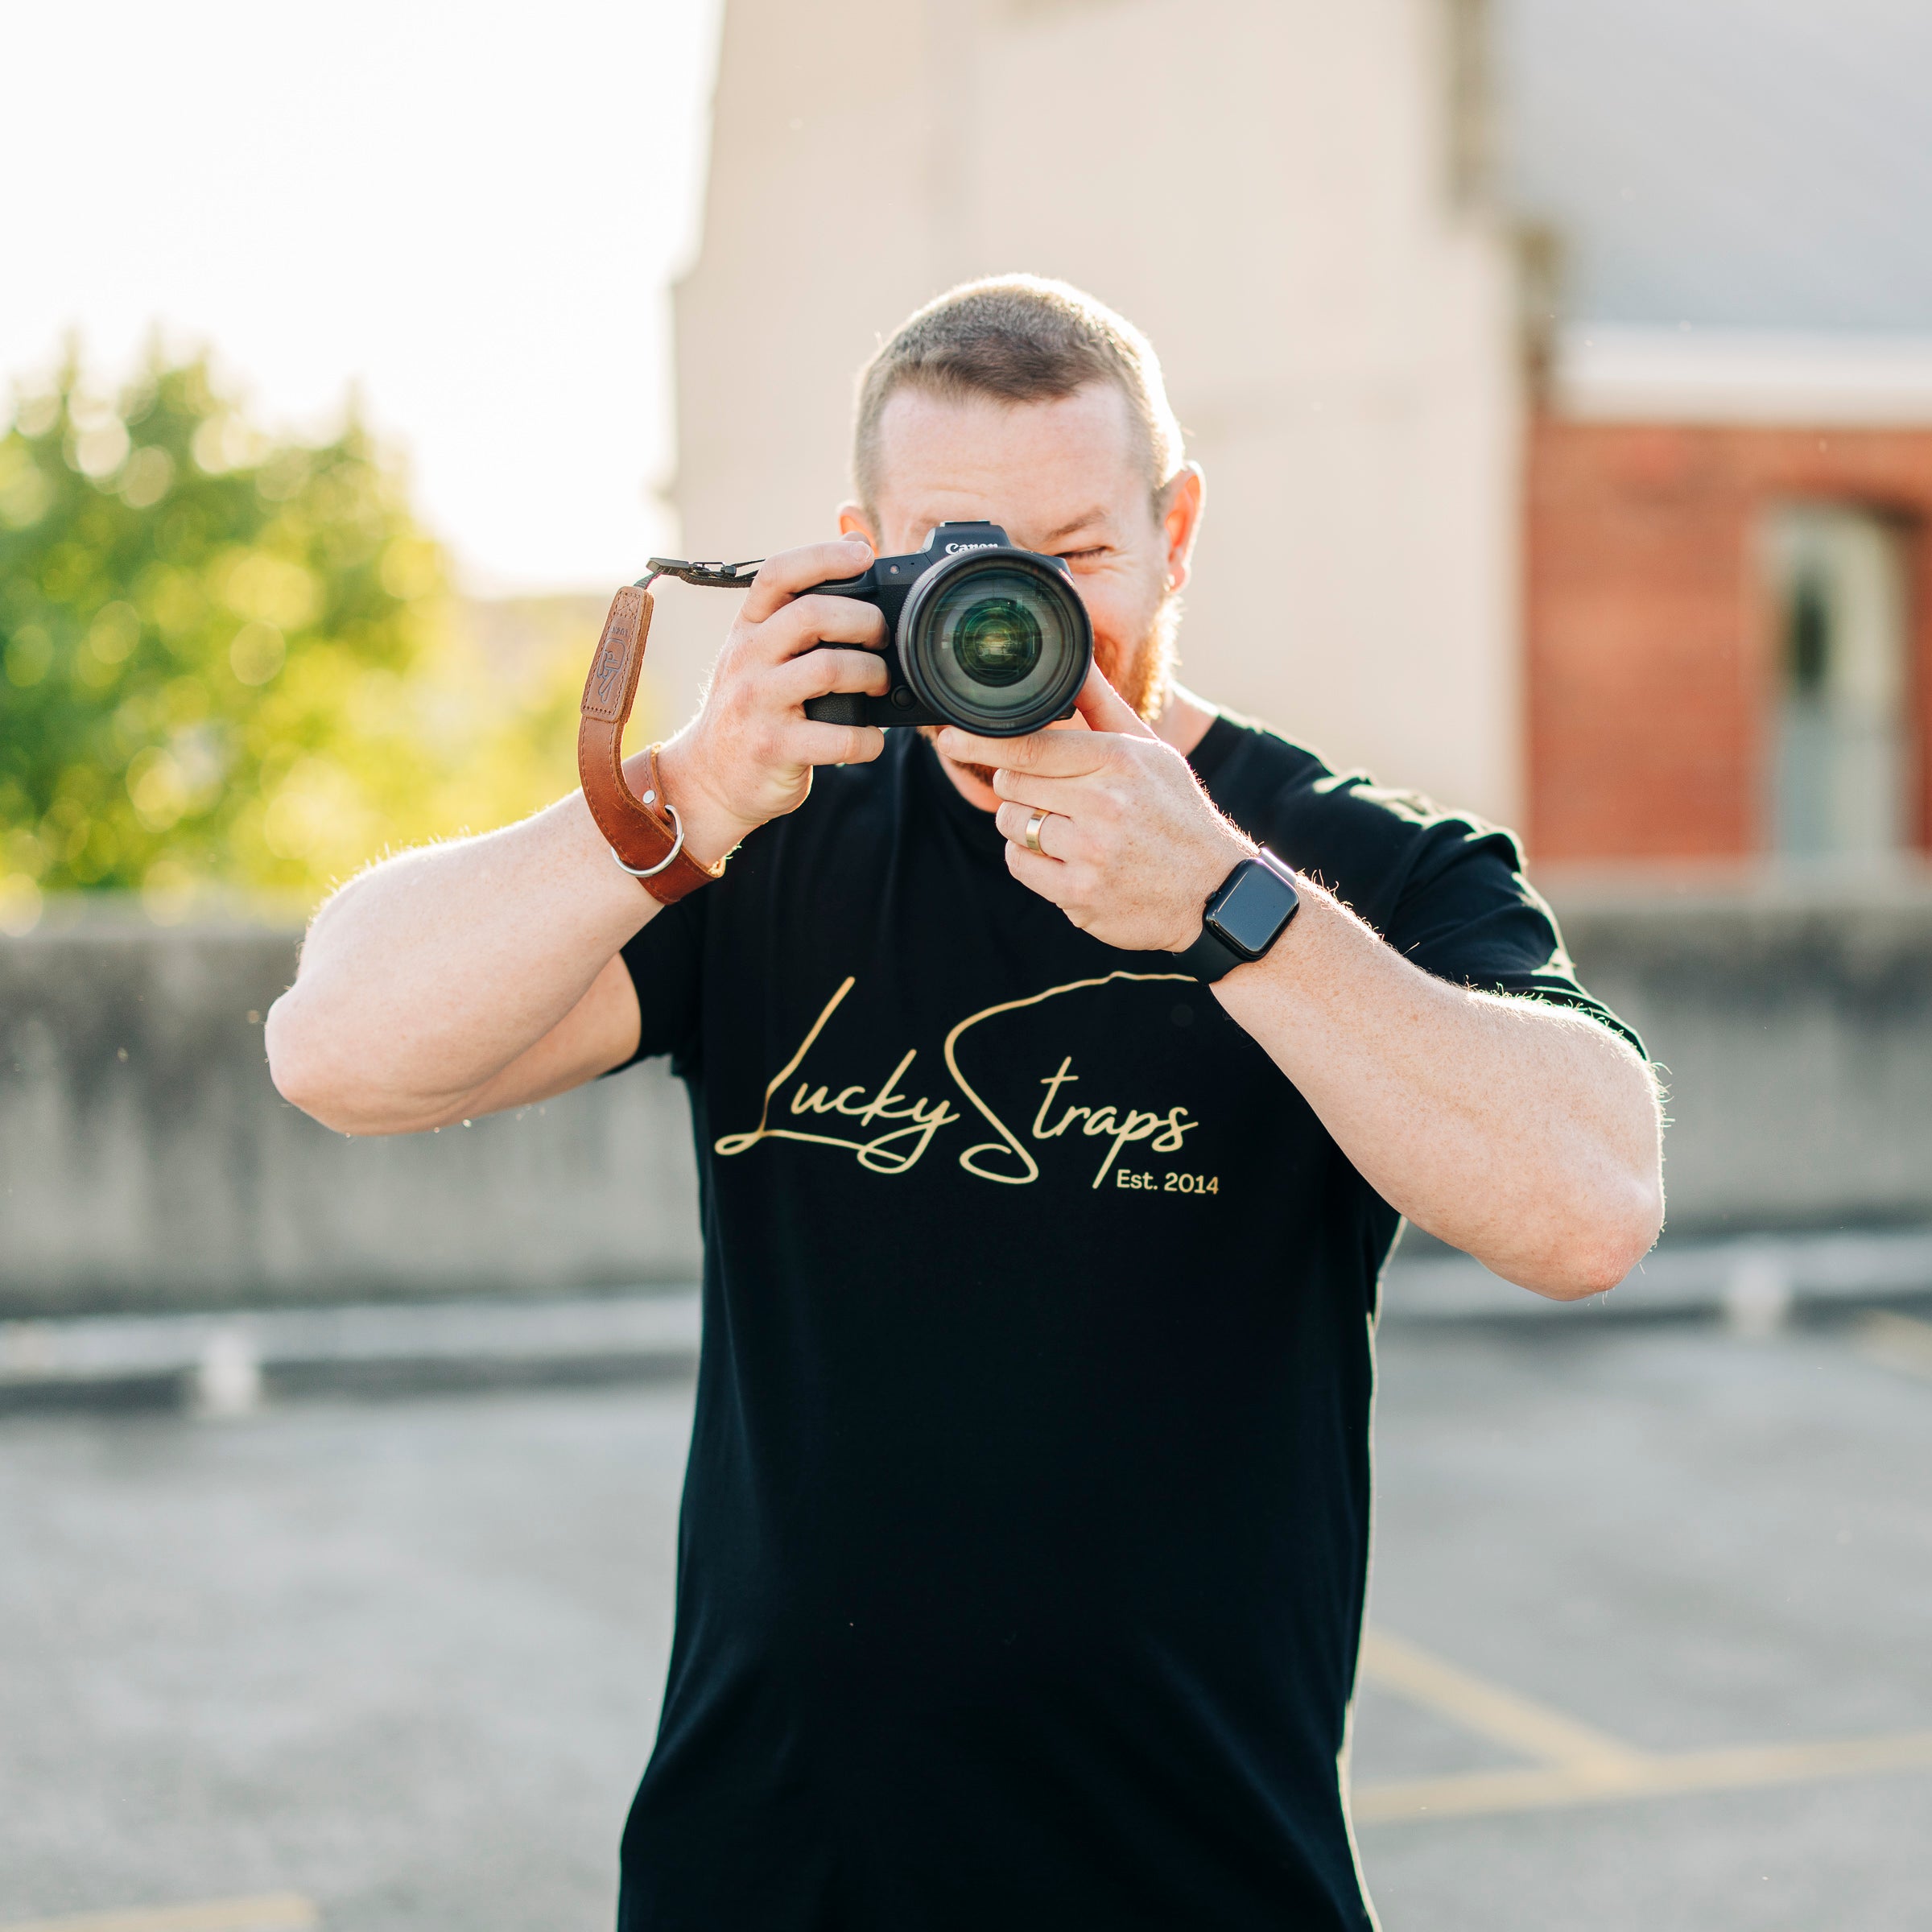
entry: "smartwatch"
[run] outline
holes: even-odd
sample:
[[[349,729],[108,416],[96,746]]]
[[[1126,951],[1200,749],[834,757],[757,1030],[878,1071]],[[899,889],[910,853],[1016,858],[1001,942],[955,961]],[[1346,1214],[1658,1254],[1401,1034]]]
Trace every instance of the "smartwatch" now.
[[[1179,966],[1203,983],[1213,983],[1240,965],[1263,958],[1290,923],[1298,908],[1298,896],[1287,865],[1264,846],[1257,857],[1242,860],[1205,903],[1201,934],[1191,945],[1174,956]]]

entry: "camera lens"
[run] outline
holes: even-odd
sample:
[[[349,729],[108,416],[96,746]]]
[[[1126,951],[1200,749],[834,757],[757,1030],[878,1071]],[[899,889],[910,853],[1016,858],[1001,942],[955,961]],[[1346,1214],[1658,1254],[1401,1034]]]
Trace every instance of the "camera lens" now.
[[[1084,681],[1092,661],[1092,630],[1084,607],[1067,578],[1050,563],[1022,551],[990,546],[947,559],[923,577],[902,610],[898,631],[902,663],[923,704],[950,721],[982,735],[1009,737],[1034,731],[1065,712]]]
[[[1010,685],[1027,675],[1038,663],[1042,643],[1041,625],[1024,602],[1012,597],[993,597],[973,604],[960,618],[953,637],[953,650],[963,673],[976,683],[995,687]]]

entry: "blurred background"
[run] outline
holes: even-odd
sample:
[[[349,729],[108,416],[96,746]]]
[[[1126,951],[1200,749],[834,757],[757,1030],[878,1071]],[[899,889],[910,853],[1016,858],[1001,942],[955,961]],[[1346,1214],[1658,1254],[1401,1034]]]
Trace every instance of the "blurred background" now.
[[[1386,1284],[1375,1576],[1352,1773],[1364,1873],[1389,1927],[1922,1927],[1932,1911],[1932,14],[1914,0],[878,0],[299,9],[93,0],[11,23],[0,265],[0,1932],[608,1924],[621,1814],[649,1748],[668,1640],[675,1520],[698,1335],[692,1167],[682,1094],[652,1068],[522,1114],[403,1143],[345,1141],[285,1108],[266,1081],[259,1028],[318,898],[386,848],[502,823],[571,787],[575,700],[609,595],[653,553],[747,558],[825,534],[843,492],[853,372],[909,309],[962,278],[1023,268],[1080,283],[1148,330],[1210,497],[1182,644],[1187,681],[1324,752],[1518,827],[1587,981],[1643,1030],[1670,1087],[1670,1229],[1646,1267],[1596,1303],[1554,1309],[1411,1233]],[[691,708],[729,601],[666,592],[634,729],[662,735]]]

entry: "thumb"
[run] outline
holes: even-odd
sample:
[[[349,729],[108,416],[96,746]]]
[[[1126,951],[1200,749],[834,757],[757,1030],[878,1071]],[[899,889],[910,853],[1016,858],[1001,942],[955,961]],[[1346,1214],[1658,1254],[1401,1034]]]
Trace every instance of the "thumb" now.
[[[1156,735],[1112,686],[1096,662],[1075,702],[1078,713],[1091,729],[1113,733],[1151,738]]]

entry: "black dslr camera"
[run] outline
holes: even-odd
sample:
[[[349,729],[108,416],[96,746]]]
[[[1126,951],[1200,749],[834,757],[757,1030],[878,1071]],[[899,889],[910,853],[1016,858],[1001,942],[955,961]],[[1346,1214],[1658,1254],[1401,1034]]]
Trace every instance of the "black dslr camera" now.
[[[878,607],[888,623],[884,657],[891,681],[885,697],[838,692],[807,701],[804,712],[817,722],[878,726],[951,724],[979,735],[1018,737],[1071,714],[1092,662],[1092,630],[1088,614],[1063,559],[1012,546],[1002,528],[989,522],[959,522],[939,525],[915,554],[878,559],[861,576],[821,583],[803,594],[851,597]]]

